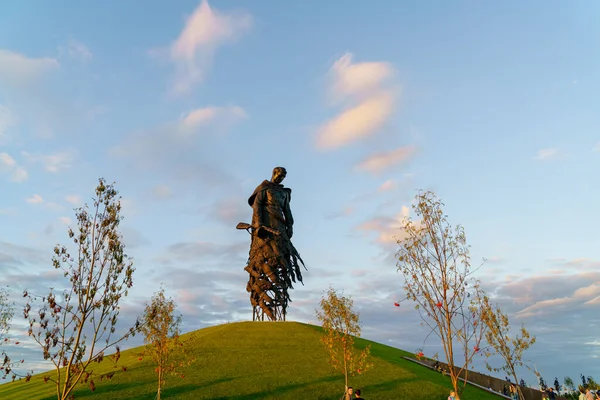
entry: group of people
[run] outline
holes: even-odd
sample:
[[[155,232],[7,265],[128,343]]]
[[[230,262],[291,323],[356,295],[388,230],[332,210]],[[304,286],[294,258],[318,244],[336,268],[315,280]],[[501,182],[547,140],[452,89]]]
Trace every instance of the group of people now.
[[[364,400],[361,396],[361,391],[362,390],[358,389],[354,391],[353,387],[348,387],[344,395],[341,399],[342,400]]]
[[[593,392],[589,387],[585,386],[578,386],[579,393],[578,400],[600,400],[600,391]],[[550,387],[543,391],[542,392],[542,400],[552,400],[557,398],[557,394],[552,387]]]
[[[592,392],[592,390],[587,386],[579,386],[579,392],[580,392],[579,396],[579,400],[600,400],[600,391]]]

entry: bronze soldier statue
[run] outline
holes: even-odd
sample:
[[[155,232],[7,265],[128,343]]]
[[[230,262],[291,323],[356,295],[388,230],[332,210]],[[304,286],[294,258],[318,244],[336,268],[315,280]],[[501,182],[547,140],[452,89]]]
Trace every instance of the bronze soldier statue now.
[[[253,320],[264,320],[265,315],[272,321],[285,320],[288,302],[291,302],[288,291],[296,281],[302,282],[300,263],[304,264],[299,254],[291,242],[294,222],[290,207],[291,195],[291,189],[285,187],[281,184],[287,173],[284,167],[276,167],[273,171],[271,181],[265,180],[256,188],[248,200],[248,204],[253,208],[252,224],[239,223],[237,229],[247,229],[251,234],[251,245],[249,254],[248,265],[244,268],[249,274],[249,280],[246,288],[250,295],[250,299],[253,309]]]

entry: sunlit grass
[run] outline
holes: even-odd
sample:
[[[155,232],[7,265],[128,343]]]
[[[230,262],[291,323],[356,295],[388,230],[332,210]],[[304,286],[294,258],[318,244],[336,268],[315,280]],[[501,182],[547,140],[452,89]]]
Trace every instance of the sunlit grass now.
[[[183,370],[184,377],[170,375],[163,390],[163,399],[339,399],[343,393],[344,385],[343,377],[335,373],[327,363],[327,354],[319,342],[320,328],[295,322],[243,322],[222,325],[195,331],[197,339],[188,351],[198,360],[193,365]],[[384,345],[359,339],[356,346],[361,347],[371,344],[371,354],[374,367],[364,375],[352,378],[351,386],[362,389],[364,397],[370,399],[383,399],[446,400],[451,386],[448,378],[401,358],[409,353]],[[87,385],[82,384],[75,392],[76,399],[113,399],[136,400],[154,399],[157,385],[153,364],[148,359],[138,360],[140,348],[123,351],[117,370],[107,361],[93,367],[95,375],[116,371],[112,379],[95,380],[96,391],[92,392]],[[43,374],[38,374],[29,382],[22,381],[0,385],[0,399],[29,400],[49,400],[57,398],[53,382],[43,383]],[[491,400],[499,397],[469,386],[461,399]],[[121,369],[122,365],[128,368],[124,373]]]

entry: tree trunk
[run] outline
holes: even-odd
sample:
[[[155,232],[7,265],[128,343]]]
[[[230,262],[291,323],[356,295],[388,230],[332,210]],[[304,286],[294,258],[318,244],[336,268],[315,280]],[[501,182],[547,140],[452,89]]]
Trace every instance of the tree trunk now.
[[[345,341],[344,344],[344,367],[345,383],[345,387],[346,389],[344,395],[344,399],[347,399],[348,397],[348,379],[347,360],[347,345]]]
[[[157,400],[161,400],[161,395],[162,377],[162,369],[159,365],[158,370],[158,385],[157,396]]]
[[[515,381],[515,387],[520,400],[525,400],[525,397],[522,391],[518,381],[518,378],[513,368],[512,375]]]

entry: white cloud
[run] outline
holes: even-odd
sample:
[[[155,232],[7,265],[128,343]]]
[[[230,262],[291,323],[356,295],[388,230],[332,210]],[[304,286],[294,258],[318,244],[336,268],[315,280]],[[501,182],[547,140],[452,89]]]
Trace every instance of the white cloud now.
[[[397,182],[395,180],[391,179],[389,179],[382,183],[378,189],[379,192],[383,192],[392,190],[393,189],[397,186]]]
[[[394,70],[389,63],[379,62],[372,62],[352,63],[352,54],[347,53],[334,63],[330,70],[330,83],[328,91],[334,102],[340,102],[349,103],[342,112],[321,126],[317,132],[316,147],[322,150],[332,150],[360,140],[375,134],[384,126],[392,114],[396,98],[396,92],[387,82],[393,75]]]
[[[334,63],[331,69],[332,83],[330,91],[334,98],[340,100],[350,96],[362,98],[367,95],[372,94],[373,91],[378,91],[383,83],[393,75],[394,70],[391,64],[384,62],[370,62],[352,63],[352,54],[347,53]]]
[[[18,164],[14,158],[7,153],[3,152],[4,153],[0,153],[0,173],[6,173],[10,175],[11,181],[16,182],[21,182],[25,181],[28,177],[27,171],[23,167]]]
[[[78,206],[82,204],[83,202],[81,196],[77,195],[67,195],[65,198],[66,201],[71,204],[75,206]]]
[[[28,198],[25,199],[26,202],[30,204],[40,204],[44,202],[44,200],[40,195],[36,194],[35,193],[32,197]]]
[[[29,58],[17,53],[0,49],[0,82],[5,80],[10,84],[23,84],[38,78],[47,71],[58,68],[60,65],[56,59],[50,58]]]
[[[542,161],[547,160],[549,160],[557,157],[559,153],[558,149],[554,148],[546,148],[538,151],[537,155],[533,158],[536,160]]]
[[[522,297],[525,295],[526,303],[530,304],[516,313],[518,317],[525,317],[540,316],[554,313],[567,307],[574,311],[577,307],[584,306],[595,305],[600,297],[600,281],[597,273],[584,273],[576,275],[563,275],[556,278],[561,280],[566,287],[570,286],[573,288],[570,294],[564,293],[560,296],[550,294],[547,298],[535,298],[534,302],[526,294],[531,291],[531,287],[540,288],[543,283],[537,282],[540,278],[532,278],[524,280],[515,284],[516,288],[520,291]],[[523,290],[524,285],[528,290]],[[530,285],[530,281],[535,284]]]
[[[402,163],[407,161],[414,156],[416,149],[414,146],[408,146],[404,147],[400,147],[394,150],[377,153],[368,157],[357,165],[357,169],[367,171],[373,173],[378,173],[396,164]]]
[[[72,219],[68,217],[66,217],[62,216],[64,217],[59,217],[58,220],[63,224],[68,226],[72,224]]]
[[[65,53],[70,57],[77,60],[82,62],[86,62],[90,61],[93,57],[93,55],[87,46],[81,42],[72,39],[64,46],[62,46],[58,49],[62,52]]]
[[[600,261],[582,257],[583,258],[578,258],[569,260],[563,259],[548,259],[547,261],[553,264],[558,266],[560,268],[569,270],[573,271],[592,270],[600,270]]]
[[[222,13],[211,8],[207,0],[203,0],[200,4],[186,20],[183,30],[170,48],[170,60],[175,64],[175,72],[173,93],[179,95],[189,93],[194,86],[202,82],[211,66],[215,51],[223,44],[234,41],[251,28],[252,24],[252,16],[247,13]]]
[[[353,207],[349,206],[346,207],[342,209],[340,208],[336,208],[335,211],[327,213],[324,218],[331,219],[335,219],[345,217],[347,217],[353,214],[354,214],[355,210]]]
[[[54,154],[45,155],[39,154],[30,154],[26,152],[22,152],[23,155],[29,163],[42,165],[45,171],[52,173],[56,173],[71,167],[76,155],[76,150],[65,150]]]
[[[11,168],[15,166],[16,162],[13,157],[12,157],[7,153],[0,153],[0,165],[6,167]]]
[[[11,174],[11,181],[16,182],[22,182],[28,179],[28,173],[25,169],[25,168],[21,166],[16,166],[18,167],[14,168]]]
[[[61,66],[56,59],[47,57],[33,58],[11,51],[0,49],[0,93],[6,94],[11,101],[10,105],[13,115],[19,116],[19,125],[33,132],[37,137],[52,137],[57,128],[62,129],[71,124],[73,120],[81,118],[80,113],[76,112],[71,105],[72,101],[65,98],[60,92],[60,85],[53,85],[60,77],[56,72],[60,71]]]
[[[372,231],[377,233],[376,242],[385,246],[396,245],[398,239],[403,239],[403,224],[405,219],[409,217],[410,213],[410,208],[406,206],[402,206],[399,212],[393,217],[376,217],[366,221],[356,227],[357,230],[366,231]]]
[[[110,149],[110,154],[119,157],[136,158],[143,164],[149,164],[156,165],[159,161],[164,160],[169,164],[176,164],[180,159],[182,153],[191,151],[196,147],[198,139],[202,136],[196,133],[213,134],[227,129],[232,125],[247,117],[246,112],[239,106],[228,106],[222,107],[210,106],[196,109],[182,115],[179,120],[151,130],[133,134],[121,144]]]
[[[600,142],[599,142],[593,147],[592,151],[595,152],[600,152]]]
[[[236,106],[227,106],[223,107],[209,106],[209,107],[194,109],[183,116],[179,123],[181,129],[186,132],[195,131],[202,126],[215,121],[220,120],[223,122],[230,121],[237,121],[246,118],[247,114],[243,108]]]
[[[389,92],[383,91],[367,98],[355,106],[346,110],[322,126],[318,132],[317,143],[317,147],[323,150],[335,149],[375,134],[384,124],[393,112],[394,98],[393,94]]]
[[[600,295],[600,282],[597,282],[585,287],[581,287],[579,288],[573,293],[573,297],[577,298],[581,298],[592,297]]]

